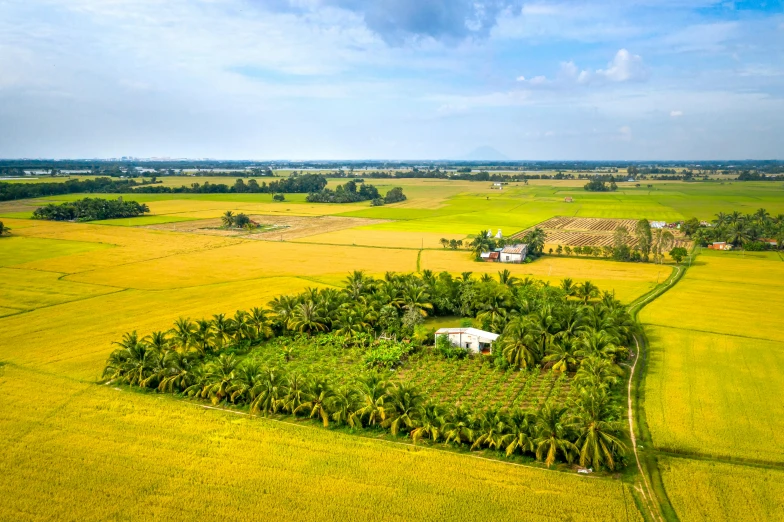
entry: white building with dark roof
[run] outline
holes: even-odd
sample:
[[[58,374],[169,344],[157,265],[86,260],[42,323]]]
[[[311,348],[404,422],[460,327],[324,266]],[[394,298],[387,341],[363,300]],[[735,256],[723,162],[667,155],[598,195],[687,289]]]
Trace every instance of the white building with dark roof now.
[[[489,332],[474,328],[469,327],[467,328],[441,328],[435,332],[436,342],[439,336],[447,336],[450,341],[454,346],[458,346],[474,353],[489,354],[493,343],[498,339],[499,335]]]
[[[516,244],[514,245],[507,246],[500,251],[499,261],[503,263],[521,263],[524,261],[527,254],[527,244]]]

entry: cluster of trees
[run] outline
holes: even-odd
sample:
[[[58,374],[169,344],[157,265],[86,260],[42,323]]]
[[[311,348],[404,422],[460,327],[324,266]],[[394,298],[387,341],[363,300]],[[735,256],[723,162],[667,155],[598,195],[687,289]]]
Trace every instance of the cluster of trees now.
[[[692,218],[684,222],[681,226],[681,230],[698,244],[704,246],[714,242],[727,242],[737,247],[741,247],[747,250],[762,250],[770,247],[763,239],[774,240],[778,249],[782,249],[782,243],[784,243],[784,213],[773,217],[765,208],[761,208],[752,214],[743,214],[737,211],[726,214],[722,212],[718,213],[712,222],[712,226],[703,226],[699,220]]]
[[[33,213],[33,218],[60,221],[87,221],[108,219],[137,217],[150,211],[146,204],[141,204],[135,201],[124,201],[121,197],[115,200],[108,200],[100,198],[86,198],[60,204],[50,204],[36,209]]]
[[[310,193],[322,191],[327,186],[327,179],[321,174],[305,174],[303,175],[293,175],[287,178],[282,178],[268,183],[264,181],[260,183],[255,179],[249,179],[247,183],[242,179],[237,179],[232,186],[220,183],[218,184],[206,182],[203,184],[193,183],[189,186],[174,187],[158,185],[148,185],[131,190],[131,192],[164,193],[269,193],[273,194],[284,193]]]
[[[309,202],[326,203],[349,203],[370,200],[373,206],[380,206],[407,200],[401,187],[395,187],[389,190],[383,198],[375,186],[371,184],[367,184],[361,179],[349,181],[342,185],[338,185],[335,190],[325,188],[317,192],[310,193],[306,199]]]
[[[453,250],[456,250],[463,247],[463,240],[457,240],[453,239],[441,238],[440,242],[444,248],[449,248]]]
[[[617,185],[611,175],[610,179],[609,184],[603,179],[600,177],[596,177],[592,179],[584,185],[584,190],[588,191],[597,192],[602,192],[617,191]]]
[[[141,339],[135,332],[126,334],[108,360],[103,376],[109,380],[224,403],[247,405],[253,413],[288,414],[320,419],[324,426],[332,424],[386,429],[412,438],[501,450],[508,455],[519,453],[530,455],[550,465],[558,460],[612,470],[624,464],[626,430],[622,405],[621,366],[638,327],[621,303],[588,281],[578,285],[566,278],[558,288],[531,279],[519,280],[504,270],[496,280],[486,274],[479,280],[466,273],[455,279],[449,273],[389,274],[378,280],[356,271],[348,277],[344,289],[309,289],[299,295],[278,297],[269,303],[269,309],[254,308],[249,312],[239,311],[231,318],[219,313],[210,320],[179,319],[169,332],[155,332]],[[564,404],[548,403],[538,412],[494,408],[471,410],[458,405],[439,403],[419,388],[372,369],[355,379],[340,381],[339,375],[304,374],[289,370],[285,364],[263,366],[252,357],[238,358],[237,346],[249,346],[277,336],[308,335],[316,344],[326,331],[342,337],[347,344],[358,338],[367,339],[370,332],[396,332],[409,318],[447,313],[474,316],[491,330],[501,333],[492,353],[501,367],[525,368],[540,367],[575,375],[570,396]],[[427,349],[411,337],[414,349]]]
[[[736,179],[738,181],[779,181],[783,179],[781,175],[767,175],[758,171],[753,171],[745,170],[740,173]]]
[[[1,220],[0,223],[0,237],[8,233],[10,233],[11,229],[9,227],[5,226],[3,222]]]
[[[0,182],[0,201],[32,198],[75,193],[123,193],[132,192],[134,188],[151,186],[153,181],[146,181],[138,182],[130,179],[120,180],[114,180],[107,177],[81,181],[74,179],[63,182],[41,183],[14,183]]]
[[[235,214],[231,211],[226,211],[221,218],[222,225],[227,228],[236,228],[241,229],[243,228],[249,230],[260,227],[259,223],[252,220],[244,213]]]
[[[486,230],[482,230],[470,244],[470,246],[478,260],[481,253],[491,251],[497,248],[502,248],[509,244],[523,243],[528,245],[527,255],[535,258],[542,255],[546,238],[546,234],[543,229],[538,227],[528,231],[523,237],[518,239],[498,238],[494,238],[490,232]]]

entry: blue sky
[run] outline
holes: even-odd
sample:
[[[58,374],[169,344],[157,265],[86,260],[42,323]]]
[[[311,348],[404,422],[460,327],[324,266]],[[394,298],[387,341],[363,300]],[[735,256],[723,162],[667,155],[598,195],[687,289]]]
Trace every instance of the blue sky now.
[[[784,157],[784,12],[783,2],[721,2],[682,0],[571,1],[441,0],[0,0],[0,157],[164,157],[272,159],[460,159],[479,147],[493,147],[511,159],[732,159]]]

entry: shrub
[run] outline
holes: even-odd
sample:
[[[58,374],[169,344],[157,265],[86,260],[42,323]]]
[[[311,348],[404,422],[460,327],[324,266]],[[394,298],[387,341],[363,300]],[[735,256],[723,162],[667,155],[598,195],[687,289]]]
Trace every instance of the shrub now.
[[[273,199],[274,201],[278,201],[280,202],[285,201],[285,198],[284,194],[280,193],[273,195]]]

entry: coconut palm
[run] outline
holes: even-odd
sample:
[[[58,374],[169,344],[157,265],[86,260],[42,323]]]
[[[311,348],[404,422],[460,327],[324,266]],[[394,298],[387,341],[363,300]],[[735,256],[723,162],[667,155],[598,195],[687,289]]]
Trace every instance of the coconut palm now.
[[[419,440],[423,438],[428,438],[434,442],[438,442],[443,433],[443,428],[445,424],[446,414],[446,409],[441,405],[431,400],[422,407],[415,428],[411,430],[410,434],[414,444]]]
[[[576,286],[571,278],[566,278],[561,281],[560,288],[565,292],[563,293],[568,297],[576,295],[577,288]]]
[[[230,396],[230,389],[235,377],[235,370],[239,362],[234,354],[223,354],[206,366],[206,384],[198,395],[203,398],[209,398],[213,404],[217,404],[226,399]]]
[[[528,245],[528,252],[533,255],[541,255],[543,251],[546,238],[545,232],[541,228],[537,227],[535,229],[529,232],[524,237],[522,241]]]
[[[333,395],[329,400],[328,408],[331,412],[330,419],[338,425],[349,424],[352,416],[356,410],[358,403],[358,394],[356,389],[346,383],[335,388]]]
[[[576,374],[575,382],[583,386],[590,386],[600,388],[608,388],[616,385],[620,380],[623,374],[621,368],[609,361],[598,356],[591,356],[582,360]]]
[[[549,364],[554,372],[571,372],[575,370],[578,360],[578,355],[576,354],[575,343],[573,339],[568,339],[560,338],[548,346],[547,355],[543,358],[543,362]]]
[[[300,301],[299,296],[287,296],[278,296],[269,302],[269,306],[276,315],[279,322],[283,327],[287,328],[289,323],[292,319],[296,308]]]
[[[308,400],[309,381],[304,375],[298,372],[292,372],[288,377],[288,383],[286,396],[283,399],[282,409],[290,413],[294,414],[301,405]]]
[[[430,296],[426,289],[419,284],[411,284],[405,288],[402,295],[399,300],[402,304],[402,308],[407,311],[414,311],[423,317],[427,317],[429,311],[433,311],[433,305],[431,301]]]
[[[236,217],[232,211],[227,211],[222,215],[221,219],[223,226],[228,227],[230,227],[234,225],[235,221],[235,217]]]
[[[579,436],[576,443],[579,453],[579,464],[584,467],[590,466],[612,470],[616,468],[616,457],[625,455],[626,447],[620,438],[625,436],[626,431],[626,423],[619,419],[617,408],[604,390],[590,389],[581,389],[576,402],[577,412],[573,420],[573,425]]]
[[[495,247],[495,243],[491,237],[489,231],[483,229],[472,241],[470,244],[470,247],[477,257],[483,252],[491,250]]]
[[[191,345],[203,356],[212,349],[213,332],[212,323],[204,319],[196,320],[195,326],[191,334]]]
[[[471,444],[475,439],[476,433],[474,427],[474,420],[470,411],[462,405],[458,405],[447,418],[447,421],[444,426],[443,431],[445,438],[445,443],[454,442],[460,444]]]
[[[392,434],[396,435],[402,431],[408,431],[415,428],[420,419],[421,412],[420,408],[423,402],[423,396],[418,388],[406,382],[399,382],[391,387],[388,393],[387,406],[388,404],[387,417],[382,425],[389,428]]]
[[[232,320],[221,313],[214,315],[212,320],[213,338],[217,343],[218,347],[222,347],[232,336],[234,331],[233,327]]]
[[[548,468],[557,460],[559,454],[566,462],[571,463],[577,450],[576,446],[571,440],[567,418],[567,408],[559,407],[548,403],[537,413],[535,428],[536,435],[534,442],[536,458],[543,461]]]
[[[238,366],[235,372],[235,377],[229,390],[231,394],[230,398],[233,403],[246,403],[251,402],[253,398],[251,392],[262,372],[262,368],[259,362],[251,360],[247,360]]]
[[[254,339],[265,339],[271,337],[273,333],[272,326],[272,322],[267,311],[258,307],[251,308],[251,310],[247,318],[248,324],[253,330]]]
[[[310,335],[317,332],[322,332],[328,330],[327,320],[322,311],[314,301],[306,301],[299,304],[295,307],[289,323],[289,329]]]
[[[120,380],[132,385],[138,385],[148,377],[159,354],[139,339],[137,333],[133,332],[124,334],[122,341],[114,343],[120,347],[110,354],[109,360],[104,371],[103,376],[111,381]]]
[[[527,316],[518,316],[510,322],[506,326],[501,337],[496,341],[503,355],[509,364],[516,367],[525,369],[534,366],[539,360],[540,355],[539,350],[539,341],[540,331],[537,325]]]
[[[328,427],[330,415],[329,404],[334,394],[333,388],[330,382],[324,377],[318,377],[307,386],[304,396],[304,400],[294,411],[295,414],[303,412],[311,418],[321,418],[324,427]]]
[[[509,456],[518,451],[522,453],[533,451],[534,447],[532,433],[534,429],[536,416],[518,409],[513,411],[508,420],[509,430],[499,438],[499,446],[505,448],[506,455]]]
[[[597,298],[599,295],[599,288],[590,281],[586,281],[583,283],[577,285],[576,292],[576,296],[582,300],[584,304],[587,304],[589,300]]]
[[[250,407],[252,413],[262,412],[267,413],[276,413],[283,406],[285,397],[287,393],[288,383],[285,373],[275,367],[270,367],[261,370],[253,380],[253,385],[249,391],[250,396],[253,398]]]
[[[172,343],[183,351],[185,351],[192,345],[193,335],[196,328],[194,323],[188,318],[179,317],[175,322],[174,327],[170,332],[172,335]]]
[[[506,286],[511,287],[518,286],[520,279],[512,275],[511,270],[506,269],[498,272],[499,283]]]
[[[166,353],[164,362],[166,367],[166,370],[159,383],[158,390],[162,392],[173,393],[184,390],[194,384],[195,380],[194,372],[198,359],[194,356],[193,352],[183,352],[176,350],[170,350]]]
[[[476,416],[476,430],[475,432],[476,436],[471,447],[472,450],[483,446],[491,448],[499,448],[503,441],[503,436],[509,432],[510,427],[505,416],[499,407],[491,407],[484,410]]]
[[[379,425],[385,421],[387,414],[387,405],[386,403],[391,386],[388,380],[380,374],[373,372],[359,379],[357,383],[357,388],[359,395],[356,408],[349,420],[349,424],[355,427],[364,425],[369,426],[374,426]]]

